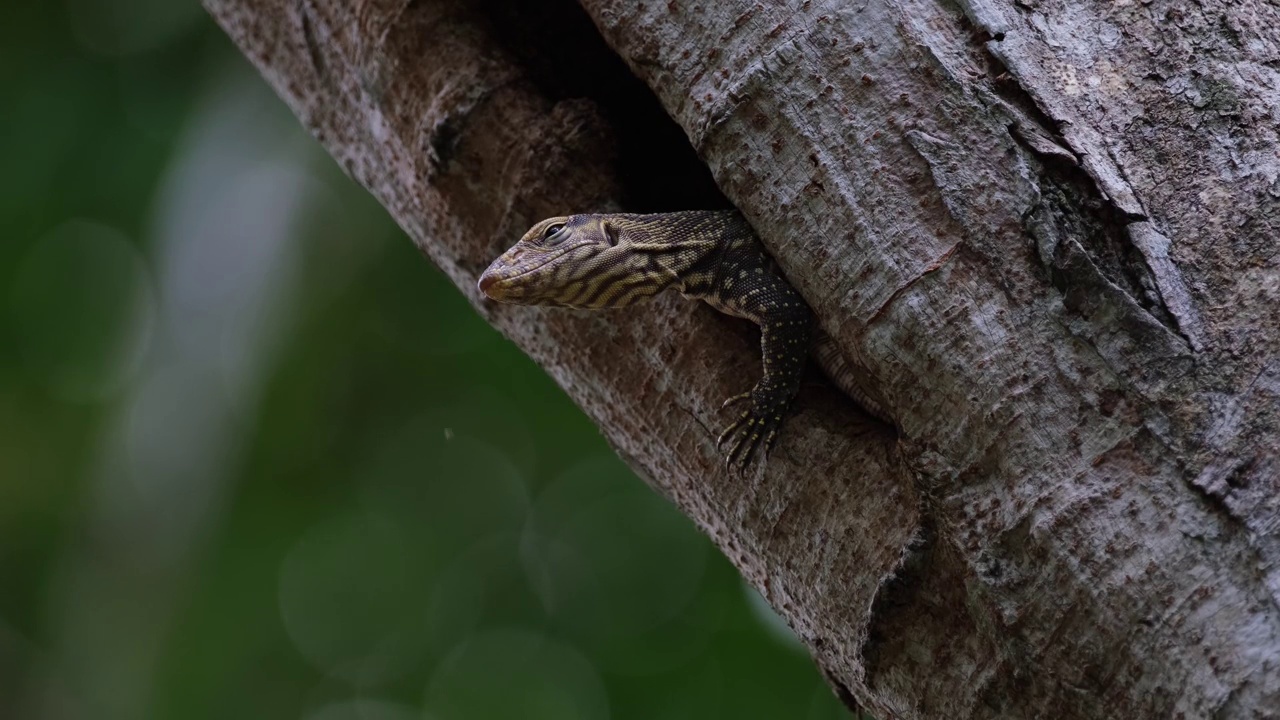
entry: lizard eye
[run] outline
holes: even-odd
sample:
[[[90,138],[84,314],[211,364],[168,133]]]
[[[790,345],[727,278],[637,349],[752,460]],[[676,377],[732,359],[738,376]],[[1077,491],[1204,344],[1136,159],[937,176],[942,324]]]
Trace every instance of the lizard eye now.
[[[549,242],[555,242],[563,238],[555,238],[565,229],[565,224],[561,223],[557,223],[551,225],[546,228],[543,234],[542,239]]]

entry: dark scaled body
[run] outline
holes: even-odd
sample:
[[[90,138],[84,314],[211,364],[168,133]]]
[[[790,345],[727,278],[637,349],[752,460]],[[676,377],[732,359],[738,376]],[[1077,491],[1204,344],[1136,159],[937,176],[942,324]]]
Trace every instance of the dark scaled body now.
[[[734,211],[693,211],[646,215],[628,214],[578,215],[546,219],[529,230],[518,243],[492,263],[479,279],[479,290],[492,299],[507,303],[588,308],[623,307],[673,286],[686,297],[703,300],[721,312],[750,320],[761,327],[764,374],[751,390],[728,400],[725,407],[746,401],[746,410],[720,435],[719,444],[727,446],[726,463],[740,471],[757,455],[766,456],[798,391],[814,332],[814,318],[806,302],[782,276],[744,219]]]

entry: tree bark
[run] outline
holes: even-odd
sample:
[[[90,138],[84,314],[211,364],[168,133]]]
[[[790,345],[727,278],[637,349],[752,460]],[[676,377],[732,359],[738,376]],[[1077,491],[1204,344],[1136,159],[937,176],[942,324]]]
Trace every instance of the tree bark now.
[[[899,0],[688,3],[582,0],[595,28],[563,3],[549,3],[550,22],[511,2],[375,0],[204,0],[207,7],[331,154],[381,202],[482,313],[550,372],[640,474],[697,522],[801,636],[840,694],[884,718],[1280,718],[1280,97],[1280,6],[1271,0],[1108,2],[1100,0]],[[569,212],[709,196],[653,192],[666,179],[626,172],[627,141],[670,142],[621,73],[563,81],[577,66],[609,62],[599,35],[650,88],[843,349],[879,381],[899,433],[886,433],[825,385],[807,387],[765,470],[742,481],[723,474],[713,438],[726,420],[718,405],[758,374],[758,350],[740,325],[672,296],[636,311],[594,313],[486,306],[473,288],[477,273],[536,219]],[[678,147],[665,177],[681,177]]]

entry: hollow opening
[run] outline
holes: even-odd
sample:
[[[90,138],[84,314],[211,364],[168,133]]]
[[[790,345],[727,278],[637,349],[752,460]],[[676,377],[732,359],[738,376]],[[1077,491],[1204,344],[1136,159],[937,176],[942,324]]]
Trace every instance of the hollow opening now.
[[[574,0],[545,0],[534,4],[523,0],[486,0],[482,15],[487,19],[492,36],[526,71],[528,78],[551,100],[583,98],[593,101],[613,128],[617,142],[617,171],[622,184],[622,206],[630,212],[659,212],[696,209],[723,209],[732,207],[678,125],[667,114],[654,94],[607,45],[588,15]]]

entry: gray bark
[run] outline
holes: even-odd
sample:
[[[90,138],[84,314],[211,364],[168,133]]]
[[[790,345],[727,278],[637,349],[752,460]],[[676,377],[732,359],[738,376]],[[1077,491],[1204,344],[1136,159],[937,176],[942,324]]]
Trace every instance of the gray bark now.
[[[554,96],[531,79],[540,44],[585,48],[581,28],[532,38],[502,27],[501,3],[388,0],[204,0],[207,7],[338,162],[369,188],[484,315],[540,363],[599,425],[623,458],[701,526],[802,637],[839,692],[883,718],[1280,717],[1280,89],[1280,5],[1267,0],[1176,2],[901,0],[684,3],[582,0],[600,33],[660,100],[844,350],[878,380],[900,431],[889,436],[823,385],[807,388],[765,471],[740,481],[721,472],[713,437],[726,420],[718,405],[759,371],[753,339],[707,309],[666,296],[640,312],[592,313],[485,306],[473,289],[477,272],[538,218],[625,202],[609,124],[591,102]]]

